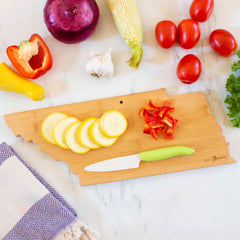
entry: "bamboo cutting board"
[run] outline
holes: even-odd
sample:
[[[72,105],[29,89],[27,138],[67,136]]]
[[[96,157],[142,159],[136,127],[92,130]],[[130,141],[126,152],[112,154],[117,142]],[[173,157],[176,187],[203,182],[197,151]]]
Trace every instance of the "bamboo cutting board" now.
[[[68,163],[73,173],[78,174],[80,178],[80,185],[88,185],[141,177],[168,173],[212,166],[236,162],[229,155],[228,145],[226,142],[221,129],[214,118],[204,94],[200,92],[179,95],[168,97],[165,94],[165,89],[154,91],[110,98],[53,107],[5,115],[5,120],[16,136],[21,136],[27,141],[32,141],[38,145],[40,150],[45,151],[56,160],[62,160]],[[55,112],[62,112],[82,120],[88,117],[100,117],[106,110],[119,110],[125,115],[128,121],[128,128],[124,135],[122,135],[114,145],[110,147],[92,150],[84,154],[77,154],[49,143],[42,138],[40,129],[43,121],[48,114]],[[134,169],[100,173],[87,172],[83,169],[89,165],[107,159],[134,154],[144,151],[171,146],[180,146],[178,145],[193,147],[196,152],[190,156],[180,156],[156,162],[141,162],[139,169]],[[175,110],[173,116],[180,120],[181,126],[175,131],[175,140],[166,140],[161,136],[157,142],[151,136],[142,133],[144,122],[143,118],[138,116],[138,111],[147,104],[149,99],[155,100],[158,104],[162,104],[164,100],[170,99]]]

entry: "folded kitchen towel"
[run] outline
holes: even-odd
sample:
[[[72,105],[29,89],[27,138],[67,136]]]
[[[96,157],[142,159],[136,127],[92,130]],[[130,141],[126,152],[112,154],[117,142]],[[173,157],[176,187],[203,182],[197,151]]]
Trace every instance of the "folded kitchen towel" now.
[[[7,240],[66,240],[94,240],[98,238],[98,234],[91,230],[81,221],[79,219],[74,209],[58,194],[55,189],[48,184],[43,178],[18,156],[16,152],[8,145],[5,142],[0,145],[0,239]]]

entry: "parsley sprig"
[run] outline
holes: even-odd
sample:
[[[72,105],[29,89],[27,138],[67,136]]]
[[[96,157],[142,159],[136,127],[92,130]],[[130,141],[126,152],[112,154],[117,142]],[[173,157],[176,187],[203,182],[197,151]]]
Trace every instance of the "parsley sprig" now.
[[[232,71],[236,73],[235,74],[231,74],[227,80],[226,87],[226,89],[228,93],[227,97],[225,98],[225,102],[228,106],[227,107],[229,111],[228,115],[234,127],[240,128],[240,71],[237,70],[240,70],[240,60],[237,60],[239,61],[233,63],[232,67]],[[240,59],[240,51],[237,51],[237,54]]]

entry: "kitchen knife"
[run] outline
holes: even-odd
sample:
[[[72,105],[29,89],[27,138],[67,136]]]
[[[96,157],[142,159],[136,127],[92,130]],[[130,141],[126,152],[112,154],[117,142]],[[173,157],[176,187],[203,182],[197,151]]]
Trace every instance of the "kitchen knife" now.
[[[191,148],[183,146],[173,146],[175,147],[170,147],[152,150],[150,151],[142,152],[138,154],[130,155],[111,159],[103,161],[90,165],[85,168],[86,171],[97,172],[104,172],[122,170],[127,169],[138,168],[140,163],[140,161],[156,161],[181,155],[189,155],[194,154],[195,150]]]

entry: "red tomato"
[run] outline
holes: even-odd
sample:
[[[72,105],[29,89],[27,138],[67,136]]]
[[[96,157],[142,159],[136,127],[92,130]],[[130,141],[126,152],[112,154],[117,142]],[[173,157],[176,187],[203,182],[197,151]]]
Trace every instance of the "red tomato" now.
[[[201,74],[201,63],[199,59],[194,55],[192,54],[188,54],[182,58],[178,64],[177,69],[177,75],[180,80],[184,83],[187,84],[191,84],[196,81],[197,81]]]
[[[193,0],[193,1],[190,8],[190,14],[191,18],[199,22],[205,22],[211,15],[213,11],[214,7],[214,0]]]
[[[196,45],[200,38],[201,32],[198,22],[194,20],[190,19],[186,19],[182,21],[181,21],[179,25],[178,26],[178,41],[180,46],[185,49],[189,49],[194,47]]]
[[[175,42],[176,42],[177,38],[177,28],[175,24],[171,21],[166,20],[164,21],[160,21],[156,26],[155,31],[155,35],[159,45],[164,48],[166,49],[172,47]]]
[[[236,51],[237,47],[237,43],[233,35],[229,32],[225,30],[221,29],[217,29],[212,32],[209,38],[210,43],[212,48],[220,55],[226,57],[230,56]]]

